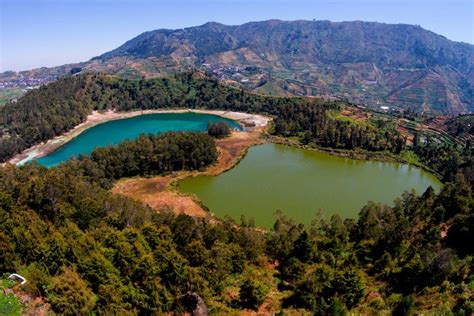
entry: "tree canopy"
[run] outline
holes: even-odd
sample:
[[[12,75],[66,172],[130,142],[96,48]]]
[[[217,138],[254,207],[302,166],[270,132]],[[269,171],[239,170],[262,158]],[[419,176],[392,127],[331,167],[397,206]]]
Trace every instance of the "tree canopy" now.
[[[472,239],[474,218],[472,190],[460,174],[437,195],[430,187],[421,197],[409,191],[395,201],[393,206],[369,203],[362,209],[357,220],[343,220],[337,216],[327,219],[316,219],[309,228],[295,223],[280,213],[272,231],[263,231],[252,226],[251,221],[239,224],[227,219],[212,222],[183,215],[176,216],[165,211],[157,213],[144,205],[106,190],[114,181],[123,176],[162,174],[174,170],[202,168],[215,161],[213,140],[207,135],[196,133],[169,133],[157,136],[144,136],[118,146],[97,150],[89,157],[82,157],[49,169],[33,164],[20,167],[9,165],[0,169],[0,249],[2,257],[0,273],[17,271],[29,279],[24,291],[47,298],[54,311],[65,314],[110,314],[137,313],[144,314],[187,311],[189,307],[183,298],[195,292],[213,312],[226,312],[242,307],[256,309],[276,292],[287,293],[282,299],[283,308],[304,309],[320,314],[346,311],[403,310],[411,296],[415,297],[442,292],[452,300],[451,308],[467,315],[472,311],[469,299],[473,277],[472,248],[464,241]],[[227,295],[230,288],[238,288],[239,296],[233,299]],[[269,265],[276,262],[275,272],[270,274]]]
[[[0,273],[19,272],[28,279],[23,291],[46,298],[55,312],[65,314],[153,314],[190,311],[188,296],[205,302],[211,312],[232,312],[239,308],[257,309],[276,300],[281,308],[310,311],[316,314],[333,314],[351,311],[366,313],[381,311],[405,314],[415,307],[444,312],[448,309],[460,315],[472,315],[474,283],[473,265],[474,215],[472,161],[472,146],[467,141],[465,146],[442,144],[430,138],[414,139],[413,152],[421,162],[442,176],[445,185],[439,194],[429,187],[421,196],[407,191],[390,206],[369,202],[361,210],[357,219],[321,218],[316,215],[312,225],[306,227],[279,213],[272,231],[255,228],[250,219],[237,223],[229,219],[209,220],[163,211],[159,213],[136,201],[109,191],[116,180],[125,177],[162,175],[174,171],[204,169],[216,161],[217,153],[213,138],[205,133],[166,133],[159,135],[144,135],[116,146],[96,149],[90,156],[82,156],[49,169],[33,163],[20,167],[6,164],[0,171]],[[84,120],[92,110],[114,109],[124,111],[140,108],[190,107],[266,113],[275,117],[273,134],[295,138],[303,143],[351,150],[359,148],[369,151],[403,152],[407,147],[397,131],[337,118],[341,102],[302,98],[278,98],[248,94],[241,90],[220,85],[214,80],[198,78],[192,74],[181,74],[173,77],[149,80],[127,80],[97,75],[70,77],[30,92],[18,101],[0,108],[1,127],[0,152],[2,160],[30,146],[62,133]]]

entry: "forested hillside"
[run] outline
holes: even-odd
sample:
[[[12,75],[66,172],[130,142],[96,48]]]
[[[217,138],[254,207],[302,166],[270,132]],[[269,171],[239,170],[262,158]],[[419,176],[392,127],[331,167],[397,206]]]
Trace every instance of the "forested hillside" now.
[[[0,108],[0,120],[2,136],[0,140],[0,159],[4,161],[13,155],[31,146],[50,139],[67,131],[84,120],[92,110],[114,109],[118,111],[125,111],[141,109],[180,108],[195,108],[216,109],[269,114],[277,117],[277,134],[293,134],[308,130],[311,132],[310,138],[315,140],[319,145],[347,148],[361,147],[370,150],[387,150],[400,151],[402,143],[395,131],[386,131],[381,134],[374,128],[352,124],[332,118],[328,114],[328,109],[338,111],[343,102],[327,101],[320,99],[296,97],[273,97],[247,93],[240,89],[224,86],[215,80],[204,77],[198,73],[186,73],[167,78],[144,80],[129,80],[105,76],[81,76],[67,77],[28,93],[17,101]]]
[[[147,80],[127,80],[102,75],[68,77],[28,93],[25,97],[0,109],[2,132],[0,152],[3,160],[22,149],[62,133],[82,121],[93,110],[114,109],[120,111],[174,107],[220,109],[268,114],[274,117],[273,135],[309,146],[323,147],[349,152],[377,153],[393,157],[406,158],[436,172],[446,184],[438,194],[429,188],[420,196],[407,191],[390,206],[369,202],[360,212],[358,219],[320,218],[315,212],[315,220],[308,228],[279,213],[273,229],[266,231],[253,226],[251,219],[236,223],[229,219],[208,220],[152,210],[146,206],[108,191],[122,177],[163,175],[176,171],[205,169],[217,160],[217,151],[213,139],[205,133],[167,133],[160,135],[144,135],[116,146],[96,149],[90,156],[82,156],[49,169],[33,164],[18,167],[8,164],[0,170],[0,274],[18,272],[29,280],[21,289],[32,296],[39,296],[49,303],[54,312],[67,315],[90,314],[145,314],[192,311],[197,305],[216,313],[235,312],[244,309],[257,310],[261,307],[300,313],[307,311],[317,314],[341,314],[348,310],[367,314],[383,311],[397,315],[423,311],[469,315],[473,314],[474,280],[473,252],[474,220],[472,143],[450,144],[416,134],[411,147],[393,126],[349,119],[340,114],[345,103],[312,98],[263,96],[222,85],[197,73],[188,73],[166,78]]]
[[[303,227],[281,214],[270,232],[257,229],[245,220],[239,225],[229,220],[210,222],[206,220],[163,212],[157,213],[143,205],[105,190],[117,179],[123,176],[162,174],[174,170],[202,168],[214,161],[216,152],[211,138],[204,134],[169,133],[159,136],[144,136],[114,148],[98,149],[89,157],[82,157],[49,169],[32,164],[20,168],[10,165],[0,169],[0,273],[16,271],[29,280],[22,290],[33,295],[39,295],[49,302],[54,312],[68,315],[89,314],[144,314],[192,311],[201,298],[200,307],[218,313],[240,310],[244,308],[257,309],[264,302],[273,302],[275,310],[306,310],[318,314],[339,314],[349,310],[365,313],[384,311],[400,314],[415,310],[445,311],[450,310],[460,315],[470,315],[473,311],[472,299],[474,279],[472,261],[473,250],[471,242],[474,231],[473,192],[460,175],[437,195],[430,187],[421,197],[409,192],[396,200],[393,207],[370,203],[362,209],[358,220],[341,220],[337,215],[328,220],[316,219],[310,227]]]
[[[73,77],[68,77],[29,92],[18,100],[18,102],[8,103],[0,108],[0,132],[1,136],[0,143],[0,160],[4,160],[19,152],[31,146],[52,138],[69,130],[85,120],[87,116],[92,110],[93,104],[84,100],[84,93],[86,86],[85,78]]]
[[[130,80],[101,75],[67,77],[28,93],[17,101],[0,108],[1,137],[0,142],[0,160],[4,161],[23,150],[67,131],[84,120],[88,114],[95,110],[113,109],[119,111],[168,108],[217,109],[267,114],[275,117],[273,134],[288,137],[296,137],[304,144],[348,150],[359,149],[376,152],[390,152],[397,155],[402,154],[407,150],[414,149],[419,158],[419,162],[437,172],[444,181],[451,181],[458,170],[462,170],[470,183],[474,182],[472,163],[472,145],[469,141],[462,146],[454,144],[445,144],[436,139],[419,138],[413,147],[407,147],[405,138],[389,124],[376,125],[354,121],[339,115],[341,108],[347,103],[314,98],[292,97],[274,97],[247,93],[240,89],[222,85],[216,80],[208,78],[199,73],[186,73],[167,78],[144,80]]]

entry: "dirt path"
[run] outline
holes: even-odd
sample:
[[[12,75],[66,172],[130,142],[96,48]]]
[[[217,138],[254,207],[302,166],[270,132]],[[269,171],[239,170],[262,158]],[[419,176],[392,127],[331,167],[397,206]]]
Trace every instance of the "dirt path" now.
[[[180,193],[171,186],[175,182],[190,176],[207,175],[217,175],[235,166],[245,154],[248,148],[254,145],[259,144],[264,142],[261,136],[266,127],[257,127],[247,132],[233,132],[230,137],[216,141],[217,148],[219,152],[218,162],[202,172],[197,171],[189,172],[179,172],[163,177],[125,179],[118,182],[112,190],[112,192],[124,195],[147,204],[158,211],[164,210],[164,209],[173,211],[178,214],[184,213],[191,216],[200,217],[211,217],[211,214],[205,210],[199,202],[197,198]]]

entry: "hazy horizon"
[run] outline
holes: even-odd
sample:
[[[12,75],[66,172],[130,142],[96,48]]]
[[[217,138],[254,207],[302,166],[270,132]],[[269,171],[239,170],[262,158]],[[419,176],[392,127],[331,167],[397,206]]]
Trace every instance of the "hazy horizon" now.
[[[109,0],[64,1],[54,0],[3,0],[1,4],[0,57],[0,71],[14,70],[19,71],[86,61],[93,57],[114,49],[141,33],[161,28],[176,29],[201,25],[210,21],[230,25],[236,25],[249,22],[276,19],[291,21],[296,20],[329,20],[334,22],[357,21],[419,25],[425,29],[446,37],[451,40],[473,44],[473,3],[465,0],[437,0],[433,1],[419,0],[412,1],[376,0],[351,1],[347,0],[322,0],[318,1],[300,0],[291,1],[277,0],[239,0],[233,1],[215,0],[191,1]]]

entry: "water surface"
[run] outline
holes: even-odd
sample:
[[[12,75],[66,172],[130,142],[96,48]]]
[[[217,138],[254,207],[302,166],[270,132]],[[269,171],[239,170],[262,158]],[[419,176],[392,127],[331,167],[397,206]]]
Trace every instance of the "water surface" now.
[[[39,163],[48,167],[56,165],[73,157],[83,154],[90,154],[95,148],[118,144],[126,140],[135,139],[142,133],[148,134],[153,133],[155,134],[170,131],[206,131],[208,122],[215,122],[222,121],[226,122],[232,127],[241,129],[239,124],[235,121],[214,115],[188,112],[190,113],[169,113],[147,114],[129,118],[111,121],[97,125],[88,129],[49,155],[38,159]]]
[[[371,161],[360,161],[313,151],[274,144],[266,144],[250,148],[245,158],[234,169],[217,176],[202,176],[183,180],[177,185],[181,191],[195,194],[212,212],[221,217],[229,215],[237,220],[243,215],[254,218],[257,225],[268,228],[275,222],[275,210],[281,210],[299,222],[309,224],[318,210],[324,210],[323,215],[327,217],[336,213],[345,218],[356,218],[359,211],[369,200],[390,204],[406,190],[414,189],[420,194],[430,185],[436,190],[440,189],[441,183],[432,175],[420,169],[403,164]]]

